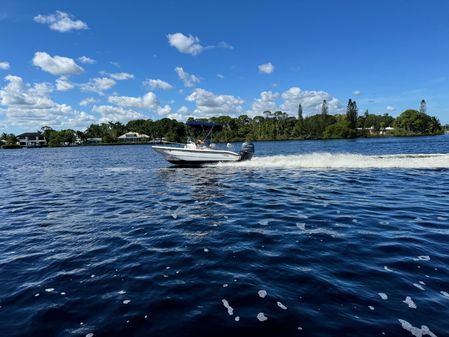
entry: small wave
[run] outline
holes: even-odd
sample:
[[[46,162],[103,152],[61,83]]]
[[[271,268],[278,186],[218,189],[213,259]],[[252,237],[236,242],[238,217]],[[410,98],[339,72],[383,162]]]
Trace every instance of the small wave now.
[[[315,153],[296,155],[283,155],[260,157],[256,157],[249,161],[236,162],[230,163],[221,163],[217,165],[221,167],[265,168],[307,169],[360,169],[385,168],[433,169],[444,168],[449,168],[449,154],[406,154],[384,155],[366,155],[346,153],[321,153],[317,152]]]
[[[138,170],[132,167],[109,167],[104,169],[107,171],[116,173],[127,172],[135,171]]]

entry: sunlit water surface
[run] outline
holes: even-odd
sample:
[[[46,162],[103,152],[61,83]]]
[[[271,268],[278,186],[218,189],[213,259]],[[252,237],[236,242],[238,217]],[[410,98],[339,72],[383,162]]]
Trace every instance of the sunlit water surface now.
[[[256,142],[256,157],[250,162],[220,165],[197,169],[171,167],[147,146],[120,146],[8,150],[0,151],[0,336],[409,336],[449,336],[449,136],[427,138],[378,139],[347,141]]]

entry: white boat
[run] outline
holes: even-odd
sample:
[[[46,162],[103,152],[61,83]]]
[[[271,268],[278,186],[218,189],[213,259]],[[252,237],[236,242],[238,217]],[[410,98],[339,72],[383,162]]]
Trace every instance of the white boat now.
[[[212,129],[218,129],[222,127],[214,123],[199,122],[191,122],[186,124],[192,127],[211,128],[203,141],[194,142],[190,140],[185,145],[181,146],[178,144],[171,146],[152,146],[153,150],[159,153],[169,162],[176,165],[185,166],[199,166],[210,163],[227,162],[234,162],[251,159],[254,153],[254,146],[252,143],[248,142],[243,143],[241,151],[239,153],[232,151],[232,145],[228,143],[227,150],[216,149],[214,144],[209,144],[209,139]]]

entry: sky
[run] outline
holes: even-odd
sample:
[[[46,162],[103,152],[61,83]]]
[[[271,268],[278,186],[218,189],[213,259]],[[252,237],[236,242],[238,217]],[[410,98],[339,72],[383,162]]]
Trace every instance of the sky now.
[[[443,124],[449,121],[449,0],[341,1],[247,0],[131,1],[43,0],[39,1],[1,0],[0,13],[0,132],[16,133],[39,130],[43,125],[58,129],[84,129],[93,123],[127,121],[141,118],[160,119],[166,117],[184,121],[189,117],[201,118],[222,115],[261,115],[266,110],[282,110],[295,117],[300,103],[306,116],[319,113],[323,99],[327,100],[330,113],[344,113],[349,97],[357,102],[361,114],[368,108],[369,113],[398,115],[406,109],[418,109],[421,99],[427,100],[427,113],[437,116]]]

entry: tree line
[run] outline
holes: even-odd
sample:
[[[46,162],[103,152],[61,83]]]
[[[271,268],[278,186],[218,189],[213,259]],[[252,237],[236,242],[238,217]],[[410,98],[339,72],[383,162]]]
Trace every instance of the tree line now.
[[[405,111],[395,118],[386,113],[382,115],[370,114],[367,109],[363,114],[359,114],[356,101],[349,99],[345,113],[332,115],[328,113],[328,106],[325,99],[322,104],[320,114],[304,117],[301,104],[298,108],[298,115],[293,117],[282,111],[265,111],[262,116],[250,117],[244,114],[238,117],[220,116],[204,119],[197,119],[189,118],[189,121],[195,120],[219,123],[223,126],[223,131],[214,132],[212,140],[216,142],[227,142],[249,140],[259,141],[268,140],[313,139],[330,139],[378,136],[384,134],[396,136],[433,135],[442,134],[444,130],[437,118],[427,114],[424,99],[421,103],[419,111],[411,109]],[[89,139],[100,138],[102,143],[110,144],[118,142],[118,137],[127,132],[135,132],[148,135],[152,139],[164,139],[171,142],[185,142],[188,137],[203,137],[207,129],[202,132],[189,128],[186,124],[172,119],[165,118],[160,120],[142,119],[129,121],[125,124],[118,122],[112,122],[97,124],[91,124],[85,131],[65,130],[57,131],[47,127],[40,130],[50,146],[58,146],[72,144],[78,141],[84,142]],[[18,140],[11,134],[3,134],[0,138],[6,143],[11,144]]]

